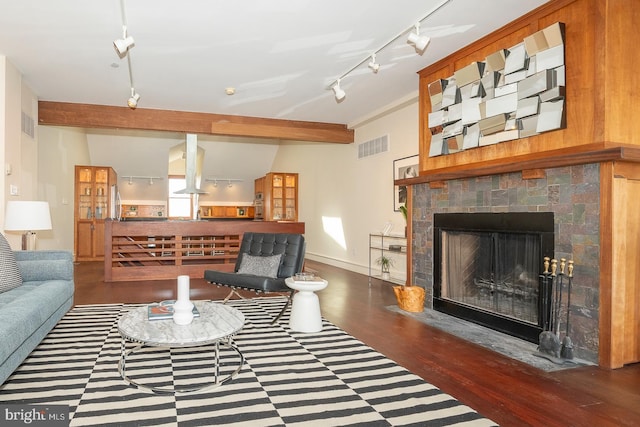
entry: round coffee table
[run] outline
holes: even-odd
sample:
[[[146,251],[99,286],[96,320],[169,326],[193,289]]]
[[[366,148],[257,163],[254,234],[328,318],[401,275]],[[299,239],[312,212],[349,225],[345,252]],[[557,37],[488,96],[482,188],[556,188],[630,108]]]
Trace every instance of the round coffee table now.
[[[298,291],[293,297],[289,326],[291,330],[299,332],[308,332],[306,333],[318,332],[322,330],[322,320],[318,296],[314,292],[319,291],[327,287],[328,283],[325,279],[298,281],[291,277],[285,279],[285,284],[290,288]]]
[[[221,385],[229,381],[238,374],[244,363],[244,357],[233,341],[233,336],[244,327],[245,317],[240,311],[232,307],[218,303],[194,301],[195,305],[200,314],[188,325],[178,325],[171,319],[148,321],[147,306],[133,309],[122,316],[118,323],[118,331],[121,336],[121,355],[118,367],[119,372],[126,383],[157,393],[182,393],[198,391]],[[127,374],[127,357],[145,347],[197,347],[214,344],[213,364],[215,371],[213,381],[202,386],[166,387],[156,387],[143,384],[131,379]],[[219,348],[220,344],[224,345],[237,353],[239,360],[238,367],[224,378],[220,378],[220,359]],[[139,344],[132,349],[126,350],[127,341]]]

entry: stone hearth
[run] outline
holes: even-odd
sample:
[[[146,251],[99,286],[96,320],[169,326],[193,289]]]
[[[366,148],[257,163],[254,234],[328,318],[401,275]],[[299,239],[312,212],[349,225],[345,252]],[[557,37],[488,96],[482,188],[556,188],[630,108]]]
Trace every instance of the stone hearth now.
[[[414,284],[425,287],[427,294],[425,305],[433,309],[433,217],[434,213],[517,212],[554,212],[555,257],[573,259],[575,263],[574,282],[571,304],[570,335],[575,347],[575,356],[594,363],[598,361],[600,246],[599,238],[600,210],[599,164],[582,165],[545,169],[545,178],[523,180],[520,172],[489,176],[457,179],[446,181],[443,188],[430,188],[428,183],[414,185],[412,218],[413,258],[413,276]],[[563,322],[560,330],[564,330]]]

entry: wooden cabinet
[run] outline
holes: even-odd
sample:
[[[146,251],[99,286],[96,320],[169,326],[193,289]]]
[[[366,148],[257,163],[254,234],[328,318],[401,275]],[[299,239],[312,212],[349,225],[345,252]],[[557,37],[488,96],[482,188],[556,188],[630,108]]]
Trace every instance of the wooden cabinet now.
[[[265,177],[262,177],[255,179],[254,182],[255,193],[256,195],[264,193],[264,189]]]
[[[264,204],[264,221],[298,221],[298,173],[284,173],[272,172],[265,175],[263,196]]]
[[[74,248],[74,256],[76,261],[87,261],[102,260],[104,256],[104,219],[112,216],[114,205],[115,187],[117,180],[117,175],[111,167],[75,166],[75,173]]]

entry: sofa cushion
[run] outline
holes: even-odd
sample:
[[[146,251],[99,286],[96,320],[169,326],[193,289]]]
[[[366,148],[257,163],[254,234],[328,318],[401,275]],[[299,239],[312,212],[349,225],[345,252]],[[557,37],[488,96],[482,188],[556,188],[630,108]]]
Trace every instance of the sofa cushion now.
[[[8,291],[21,285],[22,283],[22,278],[14,253],[5,238],[4,235],[0,234],[0,293]]]
[[[70,300],[75,292],[73,282],[61,280],[52,280],[42,283],[27,283],[11,291],[0,295],[0,319],[2,342],[0,349],[0,363],[2,363],[32,335],[42,324],[46,323],[53,313]],[[53,320],[48,329],[53,327],[59,318]]]
[[[244,254],[242,258],[238,273],[243,274],[248,274],[272,278],[276,278],[277,276],[282,254],[267,256],[255,256]]]

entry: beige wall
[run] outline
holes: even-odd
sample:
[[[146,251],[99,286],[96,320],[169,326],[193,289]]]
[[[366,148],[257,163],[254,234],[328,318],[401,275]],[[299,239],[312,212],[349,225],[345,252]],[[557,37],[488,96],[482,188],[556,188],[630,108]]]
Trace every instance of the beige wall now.
[[[38,171],[37,138],[32,138],[21,131],[21,115],[23,111],[37,123],[37,99],[31,89],[23,83],[21,73],[4,57],[0,55],[0,84],[2,88],[0,92],[0,101],[2,105],[0,112],[0,145],[2,153],[1,165],[2,169],[2,192],[1,196],[2,206],[0,217],[0,226],[4,232],[4,212],[7,200],[40,200],[38,192]],[[14,250],[21,247],[21,232],[6,232],[5,235]],[[17,194],[12,195],[10,191],[12,186],[17,190]]]
[[[38,233],[38,249],[61,249],[73,251],[74,245],[74,210],[74,177],[76,164],[91,164],[86,135],[84,131],[80,129],[59,127],[41,126],[38,130],[39,185],[38,192],[41,200],[47,200],[50,205],[53,230]]]
[[[5,165],[6,153],[5,143],[6,139],[6,88],[6,57],[0,55],[0,165]],[[0,173],[0,229],[4,233],[4,227],[6,191],[5,189],[7,186],[5,173]]]
[[[380,231],[388,220],[393,223],[393,233],[404,233],[405,221],[401,214],[393,211],[393,160],[418,154],[418,104],[415,100],[365,123],[355,127],[355,144],[344,144],[282,143],[273,165],[273,169],[300,173],[300,206],[299,219],[306,223],[307,257],[364,274],[368,273],[368,236],[370,232]],[[390,151],[357,160],[358,144],[384,135],[389,135]],[[394,276],[404,276],[404,258],[394,264],[397,269],[403,269]]]

